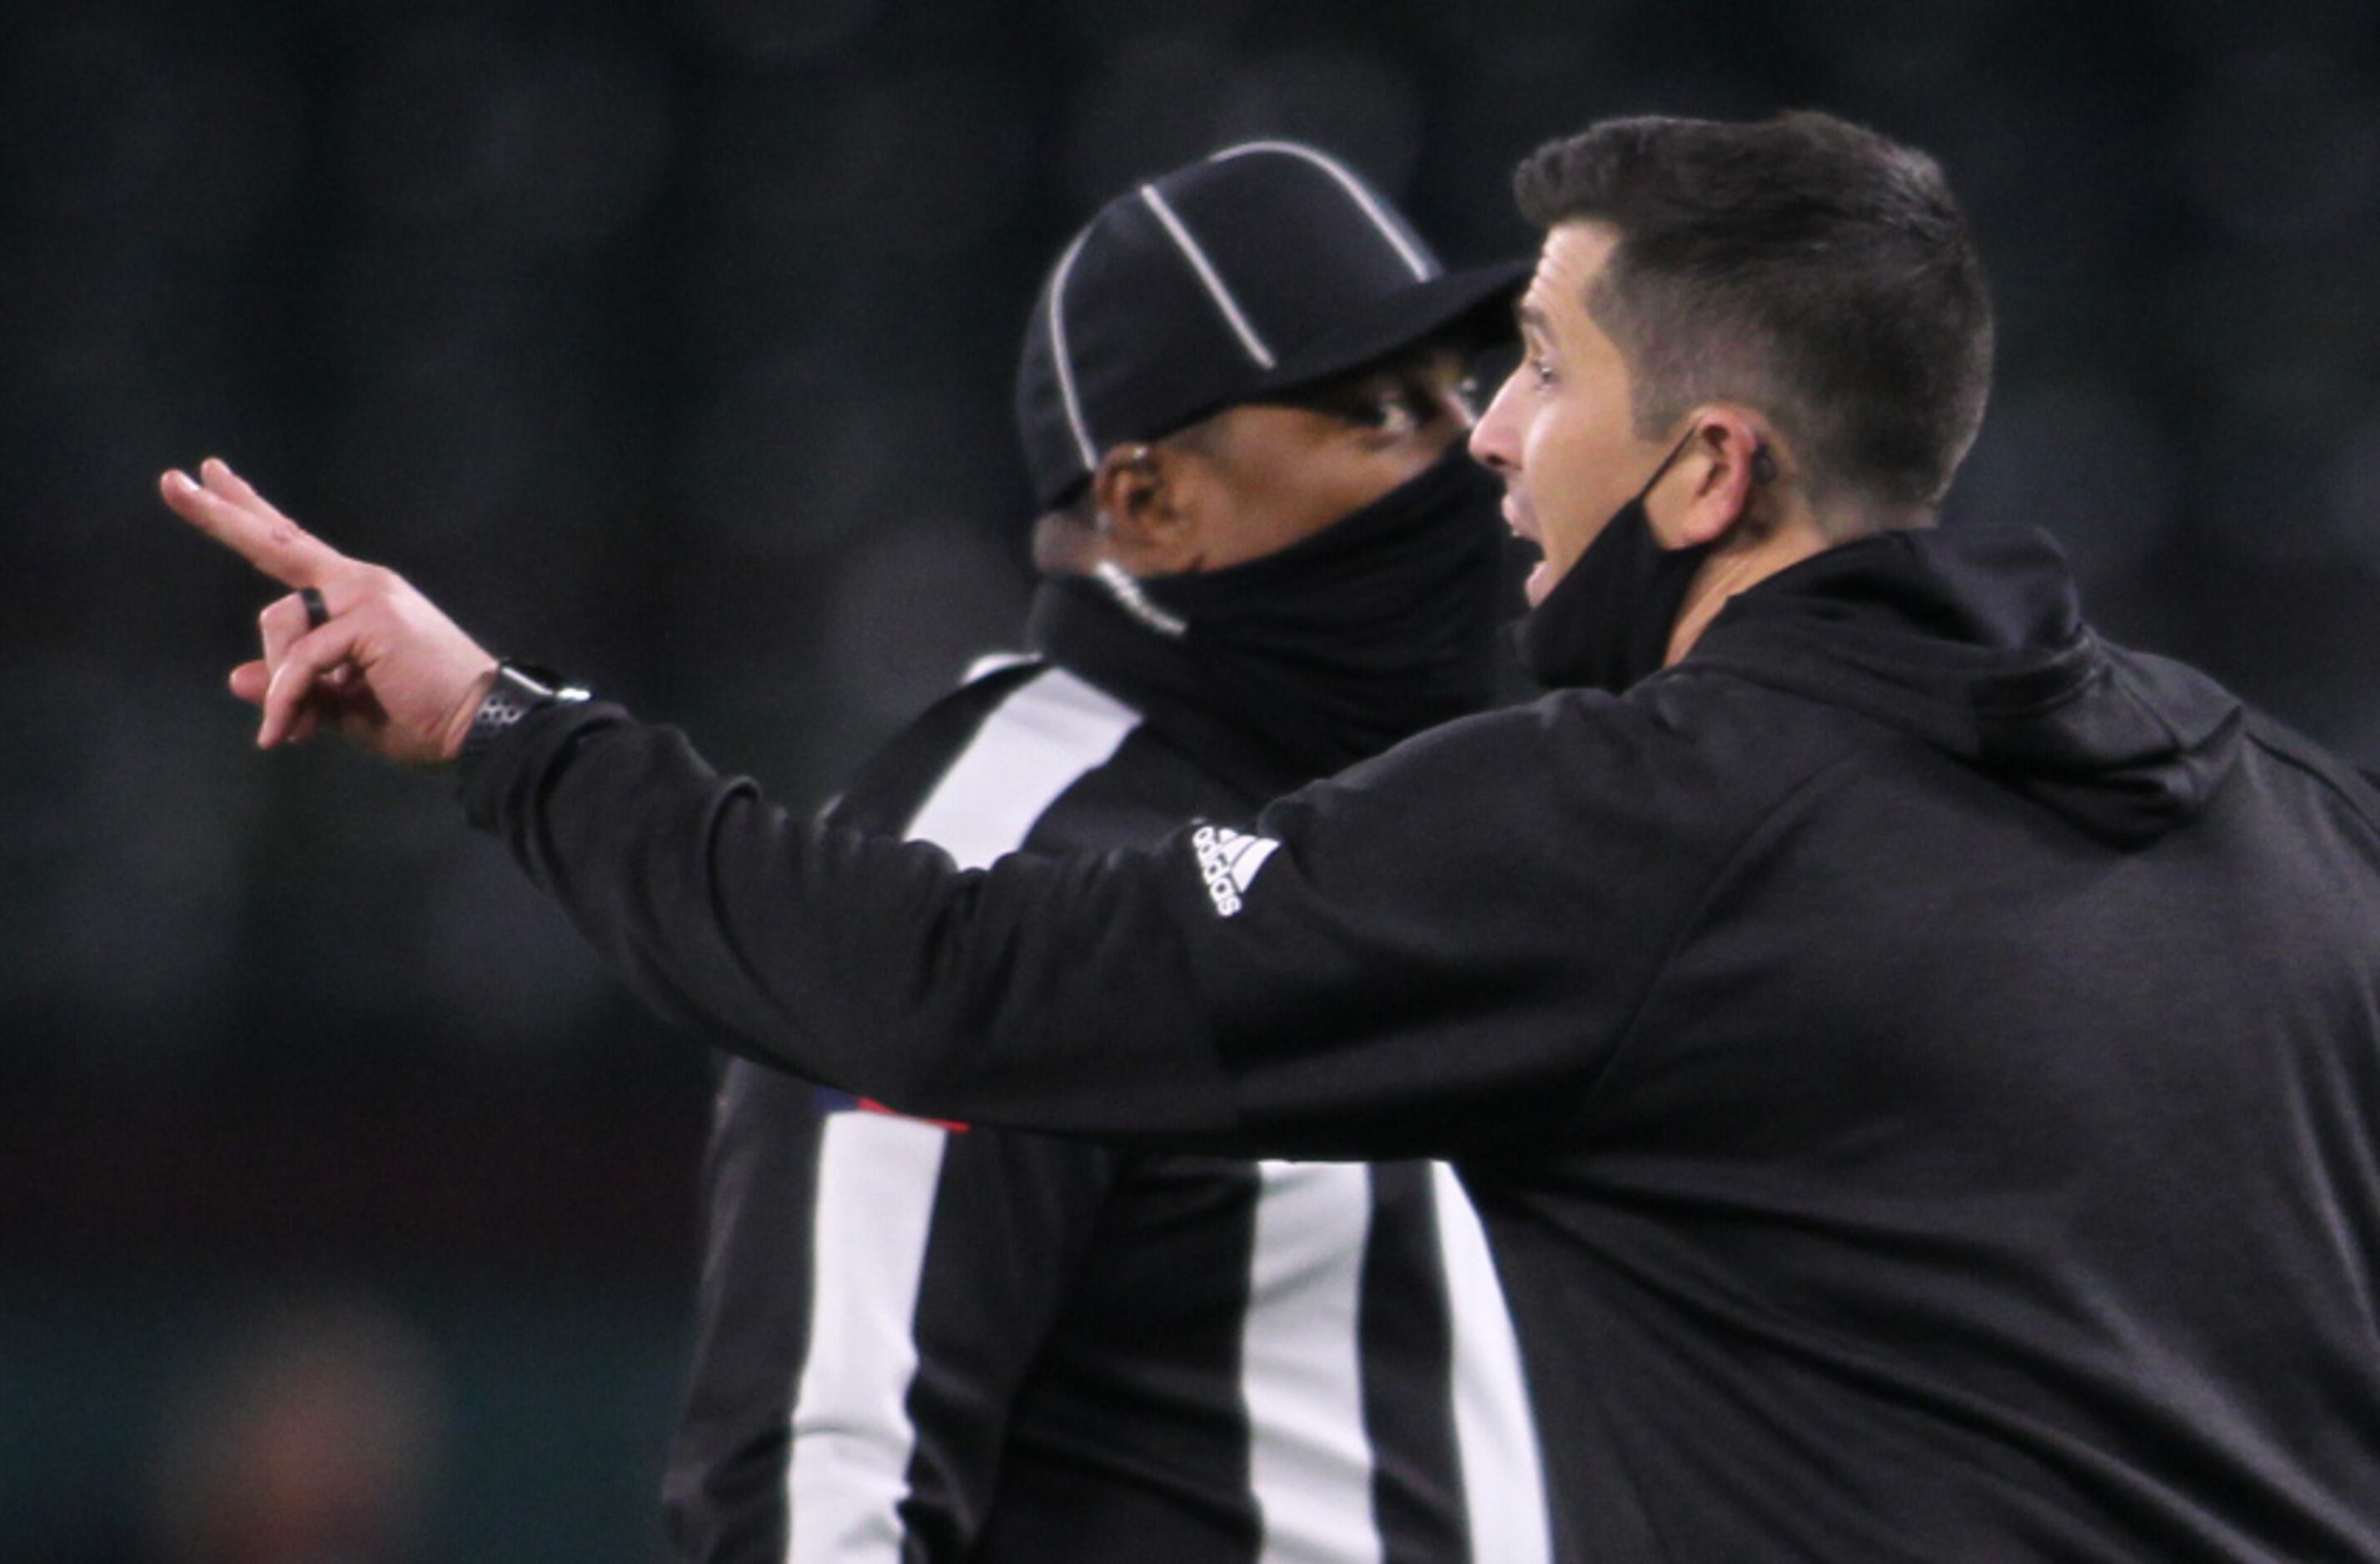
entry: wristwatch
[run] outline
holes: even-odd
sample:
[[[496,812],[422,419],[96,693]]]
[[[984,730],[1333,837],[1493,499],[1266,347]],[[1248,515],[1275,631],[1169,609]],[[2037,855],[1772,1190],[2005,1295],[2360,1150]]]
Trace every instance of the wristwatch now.
[[[475,712],[456,756],[457,769],[467,771],[484,752],[533,711],[548,704],[582,702],[591,697],[589,690],[573,685],[550,669],[504,659],[498,663],[494,682]]]

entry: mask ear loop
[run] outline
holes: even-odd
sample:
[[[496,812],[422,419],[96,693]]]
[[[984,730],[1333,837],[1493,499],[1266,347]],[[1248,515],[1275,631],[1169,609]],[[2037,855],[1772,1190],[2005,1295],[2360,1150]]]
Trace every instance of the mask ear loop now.
[[[1641,508],[1649,498],[1650,492],[1700,431],[1699,428],[1690,429],[1664,458],[1640,489],[1632,503]],[[1756,442],[1751,462],[1751,475],[1755,485],[1765,486],[1778,479],[1779,467],[1765,442]]]
[[[1692,442],[1699,429],[1690,429],[1664,458],[1640,488],[1631,503],[1641,506],[1649,497],[1650,492]]]
[[[1649,498],[1650,492],[1695,437],[1700,429],[1691,429],[1672,448],[1637,492],[1633,503],[1641,504]],[[1751,463],[1752,479],[1755,484],[1764,486],[1777,480],[1779,471],[1775,458],[1765,442],[1757,442],[1755,447]]]

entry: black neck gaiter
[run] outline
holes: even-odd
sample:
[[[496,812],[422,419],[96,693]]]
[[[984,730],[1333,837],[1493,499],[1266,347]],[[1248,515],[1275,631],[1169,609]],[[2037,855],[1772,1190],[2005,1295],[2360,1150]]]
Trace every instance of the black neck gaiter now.
[[[1691,431],[1661,462],[1631,501],[1617,511],[1563,577],[1513,632],[1520,657],[1532,676],[1547,687],[1593,687],[1619,695],[1663,666],[1672,632],[1694,577],[1711,549],[1709,543],[1666,551],[1653,535],[1645,503],[1652,490],[1693,438]]]
[[[1081,606],[1064,600],[1091,593],[1131,618],[1128,639],[1100,631],[1092,654],[1130,662],[1128,676],[1256,734],[1308,777],[1330,774],[1430,726],[1486,708],[1494,695],[1497,654],[1493,628],[1501,577],[1497,482],[1459,449],[1380,499],[1285,550],[1224,569],[1140,579],[1073,579],[1037,613],[1036,636],[1062,657],[1086,638]]]

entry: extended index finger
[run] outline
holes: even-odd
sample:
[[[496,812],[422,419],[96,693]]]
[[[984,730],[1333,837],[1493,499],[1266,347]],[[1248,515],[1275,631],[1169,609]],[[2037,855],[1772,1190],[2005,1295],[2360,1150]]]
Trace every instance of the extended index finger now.
[[[179,470],[170,470],[161,478],[160,491],[169,508],[271,576],[292,588],[316,585],[347,561],[345,556],[261,501],[251,508],[202,486]]]

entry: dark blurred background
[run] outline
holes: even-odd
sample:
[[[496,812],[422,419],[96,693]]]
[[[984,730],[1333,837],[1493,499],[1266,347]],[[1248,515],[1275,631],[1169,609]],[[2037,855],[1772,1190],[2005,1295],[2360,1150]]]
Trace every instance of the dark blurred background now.
[[[1019,618],[1026,497],[1008,424],[1011,365],[1038,275],[1078,222],[1125,183],[1238,138],[1305,136],[1366,170],[1457,262],[1531,249],[1506,196],[1509,166],[1536,142],[1621,111],[1746,115],[1825,105],[1936,151],[1963,194],[1995,272],[2002,321],[1999,390],[1956,510],[2049,525],[2078,558],[2096,616],[2119,637],[2186,656],[2367,766],[2380,742],[2380,9],[2366,0],[1875,0],[1258,4],[1254,0],[490,0],[471,5],[13,2],[0,24],[0,1559],[43,1561],[505,1558],[596,1564],[656,1558],[655,1479],[684,1356],[708,1067],[700,1046],[637,1012],[491,848],[460,829],[445,788],[324,749],[257,756],[249,715],[220,688],[272,591],[165,515],[155,474],[216,451],[346,549],[397,564],[497,649],[561,665],[804,804]]]

